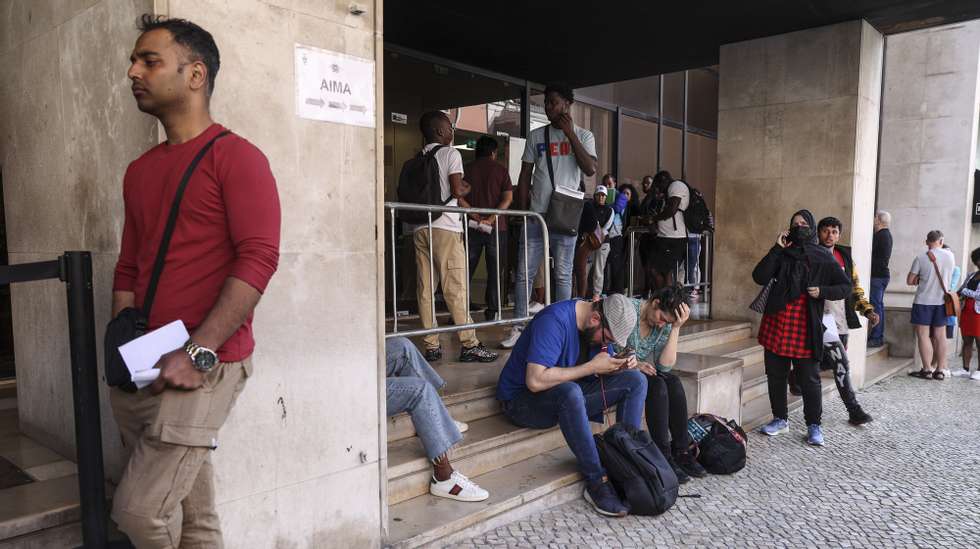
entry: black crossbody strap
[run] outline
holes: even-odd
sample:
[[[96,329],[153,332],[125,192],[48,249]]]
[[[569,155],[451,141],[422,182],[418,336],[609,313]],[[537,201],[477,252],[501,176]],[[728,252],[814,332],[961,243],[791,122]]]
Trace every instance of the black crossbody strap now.
[[[165,262],[165,260],[178,215],[180,203],[186,187],[198,164],[215,142],[215,141],[231,132],[227,130],[220,133],[203,146],[191,162],[184,173],[176,192],[168,217],[155,260],[153,269],[143,304],[142,311],[145,318],[149,318],[157,287]]]
[[[550,125],[545,126],[545,136],[546,146],[545,153],[549,175],[552,185],[553,189],[552,190],[556,189],[556,185],[552,160],[550,153]]]

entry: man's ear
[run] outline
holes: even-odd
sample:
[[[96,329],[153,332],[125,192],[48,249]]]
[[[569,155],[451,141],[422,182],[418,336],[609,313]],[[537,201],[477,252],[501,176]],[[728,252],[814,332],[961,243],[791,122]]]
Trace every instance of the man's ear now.
[[[189,83],[192,90],[196,91],[202,88],[206,88],[208,85],[207,66],[201,61],[196,61],[191,63],[188,67],[190,70],[189,79]]]

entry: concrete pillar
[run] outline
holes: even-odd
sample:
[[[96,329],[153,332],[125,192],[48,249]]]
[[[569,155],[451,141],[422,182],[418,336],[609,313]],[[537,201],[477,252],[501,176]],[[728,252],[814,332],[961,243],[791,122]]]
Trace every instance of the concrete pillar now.
[[[877,203],[879,208],[891,212],[894,247],[890,266],[891,278],[886,299],[886,306],[910,307],[915,290],[904,283],[914,255],[924,250],[926,233],[933,229],[941,229],[964,272],[974,270],[969,261],[969,251],[980,244],[980,231],[971,222],[974,172],[976,164],[979,101],[978,68],[980,61],[980,19],[968,22],[895,35],[887,37]],[[902,322],[909,321],[906,313]]]
[[[751,270],[773,243],[778,232],[786,228],[792,212],[808,207],[818,219],[831,214],[846,223],[842,242],[853,246],[856,265],[864,283],[868,284],[876,164],[883,37],[866,22],[855,21],[722,46],[720,68],[718,167],[713,313],[717,319],[759,319],[747,307],[760,289],[751,279]],[[857,385],[863,383],[864,329],[852,334],[850,354]]]
[[[213,33],[223,56],[212,107],[214,118],[254,142],[268,157],[277,180],[283,211],[281,265],[256,313],[255,372],[222,433],[222,447],[215,455],[219,505],[227,547],[367,547],[380,545],[382,514],[378,397],[379,271],[376,221],[379,201],[378,130],[302,119],[295,116],[294,44],[299,43],[369,59],[381,60],[381,2],[358,3],[365,13],[352,16],[348,2],[297,2],[289,0],[244,0],[229,2],[169,1],[165,14],[194,20]]]

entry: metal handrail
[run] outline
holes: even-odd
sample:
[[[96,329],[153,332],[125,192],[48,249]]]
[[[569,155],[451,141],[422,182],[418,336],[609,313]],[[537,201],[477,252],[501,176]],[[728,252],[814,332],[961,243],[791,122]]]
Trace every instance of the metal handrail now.
[[[523,225],[525,280],[526,297],[531,295],[531,279],[528,269],[527,234],[528,217],[533,218],[543,227],[547,227],[544,218],[537,212],[522,210],[506,210],[490,208],[427,205],[411,203],[385,202],[383,207],[390,212],[391,229],[391,282],[393,306],[393,331],[385,334],[385,338],[396,337],[411,337],[489,327],[521,324],[531,321],[531,316],[503,320],[499,316],[503,309],[503,296],[500,285],[500,248],[499,231],[495,225],[494,231],[496,254],[497,307],[498,317],[495,321],[473,322],[458,325],[402,331],[398,331],[397,290],[396,226],[398,222],[396,215],[396,210],[428,212],[427,224],[429,251],[430,304],[433,323],[436,323],[435,298],[434,265],[432,243],[433,213],[459,213],[463,215],[462,223],[463,227],[466,273],[465,279],[467,312],[469,312],[470,295],[469,242],[468,214],[522,217]],[[546,259],[550,257],[550,241],[547,229],[542,231],[544,248],[543,253],[546,262],[542,264],[544,271],[545,305],[550,304],[550,269]]]
[[[707,304],[709,318],[711,314],[713,251],[713,235],[711,231],[706,231],[701,234],[702,239],[702,248],[705,254],[705,271],[697,283],[690,283],[685,279],[684,288],[702,288],[702,301]],[[628,294],[632,297],[636,297],[635,286],[635,261],[637,234],[653,234],[653,226],[632,226],[627,228],[627,244],[629,248],[628,271]],[[679,263],[675,269],[675,281],[680,279],[681,267]],[[685,269],[691,259],[685,252]],[[694,258],[696,262],[699,258]]]

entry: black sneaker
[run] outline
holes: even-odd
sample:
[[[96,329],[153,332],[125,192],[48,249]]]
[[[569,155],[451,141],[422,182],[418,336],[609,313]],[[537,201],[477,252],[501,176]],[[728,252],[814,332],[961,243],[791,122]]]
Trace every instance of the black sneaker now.
[[[424,353],[424,358],[429,362],[434,362],[440,360],[442,357],[442,352],[441,348],[436,347],[438,348],[426,349]]]
[[[856,426],[865,424],[873,421],[873,417],[858,406],[857,408],[849,413],[849,423]]]
[[[619,498],[609,481],[607,477],[603,477],[601,480],[593,483],[588,483],[583,494],[584,499],[601,515],[612,517],[623,517],[627,515],[629,510],[628,506]]]
[[[706,477],[708,473],[700,463],[699,463],[691,452],[683,452],[674,456],[674,461],[685,473],[691,477],[700,478]]]
[[[493,362],[498,358],[498,354],[490,351],[481,343],[472,347],[462,349],[459,358],[459,362],[479,362],[486,363]]]
[[[678,463],[671,457],[666,457],[668,463],[674,471],[676,475],[679,484],[684,484],[690,481],[691,479],[684,469],[680,467]]]

